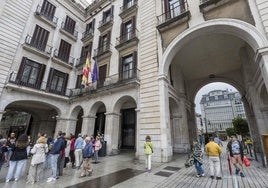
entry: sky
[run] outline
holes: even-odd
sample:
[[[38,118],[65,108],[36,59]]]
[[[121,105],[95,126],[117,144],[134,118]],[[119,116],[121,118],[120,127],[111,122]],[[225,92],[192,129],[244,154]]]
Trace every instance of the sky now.
[[[237,89],[230,85],[222,82],[214,82],[216,83],[212,83],[205,86],[200,89],[197,94],[195,100],[196,107],[195,110],[196,112],[201,114],[200,104],[199,104],[202,97],[202,95],[206,94],[211,91],[214,90],[223,90],[228,89],[230,91],[237,91]]]

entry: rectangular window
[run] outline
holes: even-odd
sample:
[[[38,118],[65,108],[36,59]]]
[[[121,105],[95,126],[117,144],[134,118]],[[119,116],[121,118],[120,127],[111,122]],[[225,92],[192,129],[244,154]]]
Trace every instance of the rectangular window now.
[[[50,92],[62,95],[66,94],[65,93],[65,91],[67,86],[68,78],[68,74],[66,73],[61,72],[52,68],[51,67],[48,80],[48,84],[47,87]]]
[[[178,16],[185,11],[185,0],[164,0],[166,1],[165,5],[166,3],[165,10],[166,8],[167,18],[173,18],[177,16]]]
[[[82,86],[82,75],[77,75],[76,86],[75,88],[81,88]]]
[[[134,53],[126,56],[122,57],[121,61],[120,70],[120,76],[121,74],[120,78],[123,79],[129,79],[134,77],[135,75],[136,77],[136,66],[137,62],[136,61],[137,54],[135,51]]]
[[[91,58],[92,56],[91,52],[92,46],[92,41],[89,45],[85,46],[82,47],[80,58],[79,63],[79,64],[83,63],[82,64],[86,62],[86,58],[89,51],[90,53]]]
[[[106,78],[107,66],[108,65],[102,65],[104,66],[100,66],[99,69],[99,74],[98,87],[104,86],[103,85]]]
[[[58,54],[58,58],[66,62],[70,61],[69,60],[70,53],[71,49],[71,44],[70,44],[67,42],[63,40],[61,40],[61,41]]]
[[[76,22],[68,16],[66,16],[66,18],[64,26],[64,30],[65,30],[72,34],[73,35],[75,30],[75,26]]]
[[[88,23],[86,26],[86,33],[92,33],[93,35],[94,31],[95,23],[95,19],[93,19],[92,22]]]
[[[56,7],[52,4],[46,0],[44,0],[41,8],[41,14],[43,15],[50,20],[53,21],[53,18],[55,13]]]
[[[30,45],[42,51],[46,51],[45,50],[47,43],[49,35],[49,31],[46,30],[38,25],[36,25],[34,33],[31,40]]]
[[[112,7],[108,10],[104,12],[103,13],[102,23],[104,24],[109,22],[112,21],[113,15],[113,11],[114,7],[112,4]]]
[[[45,69],[46,66],[42,64],[36,62],[26,58],[27,57],[23,57],[22,62],[19,69],[16,81],[21,85],[23,85],[25,86],[39,89],[41,85]]]
[[[134,4],[134,0],[124,0],[123,5],[125,10],[126,9],[127,9],[133,6]]]

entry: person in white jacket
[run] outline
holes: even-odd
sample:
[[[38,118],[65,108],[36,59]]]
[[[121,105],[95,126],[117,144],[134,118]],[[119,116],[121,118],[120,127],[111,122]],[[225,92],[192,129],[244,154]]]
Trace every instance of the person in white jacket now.
[[[34,183],[39,181],[40,173],[41,172],[43,163],[45,162],[46,156],[45,154],[48,152],[48,146],[46,142],[46,138],[42,136],[40,137],[39,137],[36,143],[30,152],[33,154],[30,167],[29,170],[27,183],[29,183],[34,184]]]

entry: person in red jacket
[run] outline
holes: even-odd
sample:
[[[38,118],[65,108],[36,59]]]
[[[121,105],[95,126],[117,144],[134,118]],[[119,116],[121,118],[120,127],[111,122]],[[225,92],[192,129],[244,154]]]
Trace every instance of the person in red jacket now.
[[[71,140],[70,149],[70,160],[72,164],[72,167],[75,168],[75,164],[74,166],[75,161],[75,157],[74,153],[75,149],[74,144],[75,146],[75,137],[72,133],[71,135],[71,139],[70,142]]]

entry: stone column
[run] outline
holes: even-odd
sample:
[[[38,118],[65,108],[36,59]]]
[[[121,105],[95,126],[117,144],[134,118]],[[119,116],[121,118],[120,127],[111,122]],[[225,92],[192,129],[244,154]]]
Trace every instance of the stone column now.
[[[169,82],[166,76],[161,76],[158,78],[159,84],[159,92],[160,112],[160,126],[161,132],[160,136],[161,150],[160,152],[156,150],[157,151],[156,155],[157,154],[161,156],[161,162],[167,162],[171,160],[173,153],[173,151],[171,143],[171,138],[170,119],[169,99],[169,95],[168,93],[169,87],[168,89]]]
[[[66,132],[68,134],[72,133],[74,136],[75,133],[77,121],[77,119],[69,119],[69,121],[67,125]]]
[[[81,133],[82,131],[82,135],[85,134],[89,135],[89,136],[94,134],[94,131],[95,121],[97,117],[94,115],[90,115],[88,116],[82,116],[83,120],[82,127]]]
[[[122,114],[118,114],[110,112],[111,113],[105,113],[106,117],[105,134],[105,141],[107,141],[107,154],[110,155],[118,154],[119,150],[118,151],[119,139],[119,133],[120,115]]]
[[[56,125],[55,132],[54,136],[57,136],[58,132],[61,131],[67,133],[74,133],[75,131],[75,127],[77,119],[71,119],[67,118],[57,117],[57,121]]]

